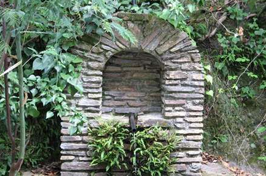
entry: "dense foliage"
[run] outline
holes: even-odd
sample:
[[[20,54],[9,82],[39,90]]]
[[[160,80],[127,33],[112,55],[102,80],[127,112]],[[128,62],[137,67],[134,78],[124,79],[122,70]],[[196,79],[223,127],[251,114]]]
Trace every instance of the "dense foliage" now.
[[[132,162],[135,167],[134,172],[138,175],[143,175],[147,174],[153,176],[161,176],[165,172],[171,172],[171,165],[176,159],[171,156],[171,152],[173,152],[179,140],[179,139],[175,134],[168,130],[164,130],[158,126],[153,126],[142,130],[138,130],[136,134],[134,134],[131,140],[131,148],[134,154],[132,158]]]
[[[131,172],[137,175],[143,175],[147,174],[153,176],[160,176],[166,171],[170,172],[171,168],[170,165],[176,160],[169,155],[173,152],[178,141],[178,139],[175,134],[168,130],[164,130],[158,126],[154,126],[144,129],[142,129],[139,127],[136,133],[132,133],[124,126],[126,125],[119,122],[112,121],[110,122],[104,122],[100,123],[99,127],[89,128],[88,134],[91,138],[89,142],[89,147],[91,152],[92,159],[91,166],[104,166],[106,171],[111,174],[114,169],[131,169]],[[127,148],[128,144],[131,148]]]
[[[100,125],[100,126],[96,128],[89,128],[88,133],[91,138],[92,136],[92,138],[89,142],[89,147],[91,151],[92,159],[91,166],[95,166],[103,164],[105,167],[106,172],[111,172],[114,168],[118,168],[121,169],[122,167],[127,168],[129,168],[128,167],[125,161],[126,155],[125,147],[124,144],[127,139],[128,139],[129,135],[129,131],[125,126],[125,125],[118,122],[105,122],[101,124]]]

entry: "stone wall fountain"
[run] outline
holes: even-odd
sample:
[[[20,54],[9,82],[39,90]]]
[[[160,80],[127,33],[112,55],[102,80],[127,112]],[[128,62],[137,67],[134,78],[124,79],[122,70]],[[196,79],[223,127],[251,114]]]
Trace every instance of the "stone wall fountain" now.
[[[116,119],[122,122],[128,123],[128,118],[131,113],[138,114],[138,125],[145,127],[156,124],[174,127],[177,135],[182,137],[181,143],[176,146],[176,151],[171,155],[178,158],[177,162],[173,165],[176,171],[175,175],[199,176],[201,164],[201,150],[203,127],[204,79],[202,66],[200,62],[200,54],[189,38],[186,33],[182,32],[173,28],[170,24],[151,16],[147,15],[119,13],[117,15],[123,19],[123,25],[132,31],[138,40],[137,44],[131,44],[116,34],[116,41],[113,41],[111,36],[105,35],[100,38],[93,36],[85,36],[81,39],[79,44],[72,49],[72,53],[81,57],[84,59],[81,79],[83,83],[84,91],[84,95],[77,95],[73,98],[69,99],[69,103],[84,113],[89,119],[89,125],[93,126],[96,123],[94,117],[100,117],[106,120]],[[65,176],[86,176],[93,172],[97,175],[105,175],[104,170],[100,167],[91,167],[89,163],[91,159],[89,150],[87,144],[89,137],[85,127],[82,134],[77,136],[70,136],[68,131],[69,121],[68,117],[62,118],[61,154],[61,174]],[[124,172],[120,172],[115,175],[126,175]]]

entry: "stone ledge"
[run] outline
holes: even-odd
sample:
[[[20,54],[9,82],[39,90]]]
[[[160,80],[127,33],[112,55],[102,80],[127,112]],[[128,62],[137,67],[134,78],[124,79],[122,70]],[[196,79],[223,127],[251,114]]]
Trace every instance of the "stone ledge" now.
[[[90,163],[88,162],[64,162],[63,164],[62,162],[61,169],[61,170],[72,171],[91,171],[95,170],[104,169],[104,167],[102,166],[90,166]]]
[[[71,143],[61,143],[60,148],[64,150],[71,150],[84,149],[88,149],[88,144],[84,144],[83,142],[83,144]]]
[[[157,124],[162,127],[172,127],[174,126],[172,120],[164,119],[162,114],[160,113],[148,113],[146,114],[138,115],[137,126],[144,127],[149,127]],[[99,123],[109,121],[115,121],[119,122],[124,123],[126,127],[129,127],[129,116],[119,115],[106,114],[102,114],[101,117],[98,118],[93,120],[89,120],[89,123],[90,127],[98,127],[99,125]]]
[[[89,176],[89,173],[81,172],[61,172],[60,175],[63,176]]]

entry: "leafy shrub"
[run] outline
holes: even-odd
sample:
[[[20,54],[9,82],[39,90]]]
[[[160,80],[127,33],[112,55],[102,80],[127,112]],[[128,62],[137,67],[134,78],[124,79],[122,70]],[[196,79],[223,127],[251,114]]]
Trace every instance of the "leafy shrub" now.
[[[7,143],[8,139],[7,135],[0,130],[0,176],[3,176],[7,174],[8,172],[8,168],[11,162],[11,156],[8,154],[10,154],[9,150],[10,152],[10,147],[8,141]]]
[[[91,147],[93,152],[92,153],[92,160],[91,165],[93,166],[97,165],[104,164],[107,172],[111,172],[113,168],[120,168],[123,166],[127,169],[127,165],[125,161],[126,154],[125,150],[124,145],[125,140],[129,137],[129,130],[123,126],[124,125],[120,123],[111,121],[113,122],[106,123],[102,123],[99,128],[89,128],[89,132],[88,130],[89,136],[93,136],[93,139],[89,141],[89,147]]]
[[[151,176],[160,175],[166,171],[170,171],[170,164],[175,160],[169,156],[174,149],[178,140],[175,135],[168,130],[164,130],[158,126],[153,126],[149,128],[144,129],[138,128],[138,132],[130,134],[129,130],[121,123],[112,121],[103,123],[97,128],[89,128],[89,136],[92,136],[92,138],[89,142],[89,146],[92,151],[92,159],[91,166],[104,165],[107,172],[111,173],[114,168],[118,168],[121,169],[123,165],[127,169],[129,165],[133,165],[133,173],[140,176],[144,174],[153,175]],[[124,143],[130,142],[130,148],[132,156],[126,152]],[[130,157],[130,163],[124,158]]]
[[[175,159],[170,156],[171,152],[173,152],[175,148],[178,141],[176,136],[168,130],[164,130],[158,126],[152,126],[136,133],[131,140],[131,148],[134,149],[134,155],[132,159],[133,165],[137,166],[135,171],[137,175],[147,174],[153,176],[158,175],[158,176],[162,175],[162,173],[166,171],[170,171],[170,165]]]
[[[248,23],[245,27],[239,27],[237,30],[235,35],[229,35],[227,36],[220,34],[217,35],[221,47],[222,47],[221,54],[217,56],[215,64],[216,69],[221,72],[224,77],[228,79],[233,86],[231,87],[235,90],[243,97],[250,98],[254,98],[256,92],[252,87],[248,85],[244,85],[240,80],[241,76],[242,77],[254,82],[259,80],[260,84],[260,89],[265,89],[265,65],[266,51],[265,46],[266,42],[265,38],[266,34],[265,30],[259,27],[255,19],[252,23]]]
[[[260,127],[257,131],[259,134],[263,134],[264,133],[265,135],[266,129],[266,127],[264,126]],[[260,160],[266,162],[266,156],[262,156],[257,158]],[[263,140],[266,141],[266,135],[263,136]]]

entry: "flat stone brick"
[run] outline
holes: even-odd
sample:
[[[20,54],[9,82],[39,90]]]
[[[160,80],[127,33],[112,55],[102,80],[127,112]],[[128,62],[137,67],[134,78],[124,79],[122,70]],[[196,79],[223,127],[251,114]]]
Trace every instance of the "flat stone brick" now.
[[[80,171],[78,170],[83,171],[85,170],[89,171],[101,169],[105,168],[102,166],[90,166],[90,163],[88,162],[64,162],[63,164],[62,162],[61,168],[62,170],[71,171]]]
[[[98,93],[102,93],[102,88],[101,87],[99,88],[84,88],[84,92],[83,90],[84,93],[90,93],[88,94],[92,93],[96,93],[94,94]]]
[[[185,140],[194,141],[201,141],[203,139],[203,135],[189,135],[185,137],[187,139]]]
[[[201,58],[199,53],[194,53],[190,55],[192,56],[191,57],[194,62],[199,62]]]
[[[60,172],[60,175],[63,176],[89,176],[89,173],[81,172]]]
[[[178,33],[171,38],[161,46],[156,49],[157,53],[160,54],[161,54],[168,50],[179,43],[180,42],[184,40],[188,37],[186,33],[185,32],[181,32],[179,33]]]
[[[184,119],[186,120],[184,121],[191,122],[193,123],[194,122],[202,122],[203,120],[203,118],[201,117],[188,117]]]
[[[173,164],[175,165],[171,165],[171,169],[172,167],[175,171],[179,172],[183,172],[187,170],[187,165],[185,164]]]
[[[126,102],[124,101],[119,101],[105,100],[104,102],[103,100],[103,105],[106,106],[122,106],[126,105]]]
[[[96,70],[87,70],[86,75],[99,76],[101,76],[103,74],[102,71]]]
[[[187,109],[191,111],[203,111],[204,107],[203,109],[203,106],[188,106]]]
[[[177,130],[177,134],[202,134],[203,132],[203,130],[201,129],[187,129],[185,130]]]
[[[182,152],[173,152],[172,154],[171,152],[171,157],[178,158],[182,158],[186,157],[186,153]]]
[[[191,63],[185,63],[187,64],[182,64],[181,69],[181,70],[188,71],[202,71],[203,69],[202,65],[199,63],[193,63],[195,64]]]
[[[165,117],[185,117],[186,116],[186,112],[182,111],[184,112],[181,111],[179,112],[165,112]]]
[[[165,105],[182,105],[186,104],[186,100],[165,100],[163,101]]]
[[[81,136],[61,136],[60,138],[62,142],[70,142],[81,141],[82,140]]]
[[[100,62],[88,62],[87,67],[88,65],[88,69],[89,68],[97,70],[98,68],[98,70],[102,70],[104,67],[104,63]]]
[[[189,124],[189,127],[192,128],[203,128],[203,123],[193,123]]]
[[[91,161],[93,159],[89,157],[79,157],[78,160],[81,161]]]
[[[80,156],[86,156],[86,151],[68,151],[70,150],[66,151],[64,150],[59,153],[66,155]]]
[[[122,108],[115,108],[115,112],[118,113],[136,113],[140,112],[140,108],[129,108],[126,107]]]
[[[97,82],[95,83],[100,82],[101,84],[102,80],[102,77],[98,76],[82,76],[82,80],[85,82]]]
[[[181,158],[177,160],[177,163],[196,163],[194,162],[198,163],[202,162],[202,158],[200,157],[194,157],[190,158],[188,157],[184,157],[186,158]]]
[[[203,99],[204,97],[205,96],[201,94],[191,93],[170,93],[172,94],[168,94],[166,95],[172,97],[176,98],[180,98],[181,100],[181,98],[184,99]]]
[[[199,81],[204,80],[204,75],[202,74],[191,74],[190,76],[192,80],[194,80]]]
[[[74,160],[76,158],[73,156],[62,156],[61,155],[60,160],[65,161]]]
[[[102,93],[88,93],[88,98],[93,98],[91,99],[97,98],[101,98],[102,97]]]
[[[186,72],[176,71],[167,71],[165,75],[165,78],[168,79],[174,79],[179,80],[180,79],[184,79],[188,78],[188,76]]]
[[[88,144],[84,144],[70,143],[61,143],[60,148],[64,150],[70,150],[83,149],[87,149],[88,148]]]
[[[178,148],[187,149],[200,149],[202,144],[202,142],[187,141],[182,141],[182,142],[178,144]]]
[[[61,121],[65,122],[69,122],[69,117],[61,117]]]
[[[205,83],[204,85],[204,81],[183,81],[182,80],[181,85],[187,86],[200,87],[204,87]]]
[[[188,112],[187,115],[190,116],[203,116],[203,112]]]
[[[87,107],[92,106],[100,106],[101,105],[101,101],[99,100],[90,99],[82,98],[84,99],[80,99],[78,103],[79,106]]]
[[[184,48],[187,46],[189,46],[193,43],[190,41],[186,41],[188,42],[184,42],[180,43],[171,49],[170,52],[175,52]]]
[[[163,86],[163,87],[165,91],[174,92],[194,92],[195,90],[196,89],[192,87],[178,86]]]
[[[174,63],[190,63],[191,62],[191,58],[188,54],[187,56],[184,56],[180,58],[176,59],[175,59],[170,60]]]
[[[186,154],[190,156],[200,155],[201,153],[201,151],[187,151]]]

